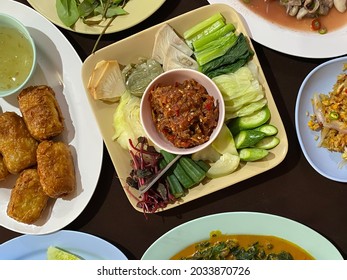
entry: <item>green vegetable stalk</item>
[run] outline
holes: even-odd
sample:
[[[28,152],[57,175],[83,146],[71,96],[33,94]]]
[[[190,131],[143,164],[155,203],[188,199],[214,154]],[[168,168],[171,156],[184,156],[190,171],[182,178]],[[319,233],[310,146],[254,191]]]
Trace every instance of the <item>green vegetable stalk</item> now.
[[[235,26],[229,22],[222,27],[213,32],[210,33],[204,36],[202,36],[194,41],[193,42],[193,48],[195,52],[198,52],[208,47],[208,44],[220,38],[225,36],[225,35],[233,33],[235,30]]]
[[[246,64],[253,57],[254,53],[250,48],[246,38],[241,32],[237,38],[237,40],[227,51],[224,55],[216,58],[205,64],[200,66],[200,71],[202,72],[211,78],[215,77],[222,74],[234,72]]]
[[[214,23],[219,21],[222,20],[222,22],[225,22],[225,18],[223,17],[221,13],[217,13],[213,15],[205,20],[204,20],[187,30],[183,33],[183,38],[187,40],[189,40],[204,32],[204,30],[208,30],[208,28],[212,26]]]

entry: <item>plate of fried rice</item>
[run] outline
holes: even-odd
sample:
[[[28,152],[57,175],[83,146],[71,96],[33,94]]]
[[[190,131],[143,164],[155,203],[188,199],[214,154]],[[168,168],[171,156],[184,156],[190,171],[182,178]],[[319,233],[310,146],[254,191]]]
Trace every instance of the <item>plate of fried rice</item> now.
[[[298,139],[302,150],[306,158],[312,167],[319,173],[329,179],[340,182],[347,182],[347,56],[342,57],[330,60],[318,66],[309,73],[304,80],[299,90],[296,102],[295,115],[295,122]]]

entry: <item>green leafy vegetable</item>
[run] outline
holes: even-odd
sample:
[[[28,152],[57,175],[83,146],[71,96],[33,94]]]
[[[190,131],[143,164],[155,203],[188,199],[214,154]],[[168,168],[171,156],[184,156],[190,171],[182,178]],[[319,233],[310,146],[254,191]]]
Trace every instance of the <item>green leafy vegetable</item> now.
[[[91,15],[94,11],[99,5],[100,4],[96,1],[83,1],[78,5],[78,9],[79,15],[81,18],[86,18]]]
[[[217,242],[202,241],[196,245],[196,252],[190,256],[183,257],[182,260],[228,260],[232,259],[239,260],[293,260],[293,256],[289,252],[285,251],[281,251],[277,253],[268,253],[265,247],[257,242],[245,247],[239,245],[236,239],[229,239],[229,240]]]
[[[96,25],[105,20],[109,18],[109,20],[99,36],[93,49],[92,52],[94,52],[98,43],[105,32],[112,22],[116,17],[128,14],[124,9],[125,6],[129,0],[82,0],[84,1],[76,0],[56,0],[56,8],[58,16],[65,26],[72,27],[80,18],[86,25]]]
[[[224,55],[216,58],[205,64],[200,66],[200,71],[202,72],[211,78],[215,77],[219,75],[227,73],[234,72],[244,65],[249,61],[250,61],[254,54],[253,50],[250,49],[248,42],[245,36],[241,33],[237,36],[237,40],[234,45],[232,45]]]
[[[232,33],[228,33],[228,34],[222,37],[207,44],[207,46],[202,50],[198,52],[194,52],[195,57],[199,65],[200,66],[201,66],[215,59],[224,55],[237,41],[238,36],[235,35],[237,34]]]
[[[111,6],[107,9],[106,13],[106,17],[109,18],[116,16],[124,15],[128,14],[127,13],[124,9],[119,6]]]
[[[92,25],[95,24],[99,24],[102,20],[110,18],[121,15],[127,14],[127,12],[123,9],[125,5],[129,0],[82,0],[84,1],[76,0],[56,0],[56,7],[58,16],[67,27],[72,27],[76,23],[78,19],[82,19],[84,23]],[[101,16],[96,20],[92,20],[92,18],[97,16]]]
[[[76,23],[76,22],[79,18],[78,3],[74,0],[56,0],[56,5],[57,13],[60,19],[63,23],[65,25],[69,27],[70,27]]]

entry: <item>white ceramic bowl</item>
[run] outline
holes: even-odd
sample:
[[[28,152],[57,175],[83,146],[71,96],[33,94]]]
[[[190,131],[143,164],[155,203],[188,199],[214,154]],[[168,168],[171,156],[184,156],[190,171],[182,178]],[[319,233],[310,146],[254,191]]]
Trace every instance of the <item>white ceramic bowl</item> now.
[[[30,35],[30,34],[26,27],[19,21],[15,18],[9,15],[0,12],[0,27],[6,27],[17,30],[21,34],[23,35],[28,42],[28,47],[31,48],[32,54],[32,60],[30,68],[28,68],[27,72],[21,79],[19,83],[8,88],[0,84],[0,97],[4,97],[19,92],[27,83],[31,77],[34,72],[36,64],[36,49],[34,41]],[[4,60],[8,58],[1,55],[0,60],[0,64],[4,65]],[[16,71],[20,72],[22,67],[20,65]],[[6,40],[12,40],[11,38]],[[1,58],[2,56],[4,59]]]
[[[336,58],[337,59],[330,60],[318,66],[309,73],[304,80],[299,90],[296,102],[295,115],[295,121],[297,136],[302,150],[307,160],[310,164],[318,173],[327,178],[335,181],[347,183],[347,164],[339,165],[342,161],[341,153],[336,152],[332,152],[325,148],[318,146],[320,139],[320,132],[312,131],[308,126],[308,122],[310,119],[310,115],[313,114],[313,109],[311,100],[315,93],[329,94],[337,80],[337,76],[343,72],[343,65],[347,63],[347,56]]]
[[[163,73],[157,77],[149,84],[144,93],[141,102],[140,119],[148,138],[159,148],[177,155],[182,155],[191,154],[203,149],[212,143],[217,136],[221,129],[225,118],[225,109],[222,95],[215,83],[210,78],[198,71],[189,69],[173,69]],[[152,119],[152,112],[149,100],[149,96],[152,89],[155,85],[173,85],[177,82],[182,83],[183,81],[193,79],[205,87],[209,95],[213,96],[216,104],[219,109],[219,113],[218,124],[210,136],[209,141],[197,146],[189,148],[179,148],[174,146],[162,133],[158,132]]]

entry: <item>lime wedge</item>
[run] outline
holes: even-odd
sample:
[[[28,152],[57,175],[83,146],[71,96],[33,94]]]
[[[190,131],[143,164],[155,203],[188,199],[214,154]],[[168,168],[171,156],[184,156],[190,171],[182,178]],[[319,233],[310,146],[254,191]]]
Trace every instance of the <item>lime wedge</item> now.
[[[63,249],[57,247],[51,246],[47,248],[47,259],[50,260],[81,260],[81,258],[76,255],[69,252]]]
[[[224,153],[220,158],[220,159],[215,162],[207,172],[206,175],[209,178],[216,178],[228,175],[235,171],[239,165],[240,161],[240,157],[236,155],[234,155],[230,153]]]

